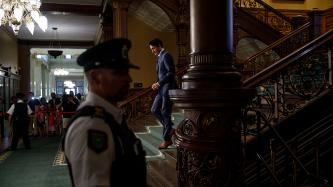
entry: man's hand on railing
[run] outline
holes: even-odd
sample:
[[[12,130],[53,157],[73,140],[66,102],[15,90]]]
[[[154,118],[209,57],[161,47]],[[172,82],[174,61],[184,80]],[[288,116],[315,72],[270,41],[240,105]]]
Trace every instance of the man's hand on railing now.
[[[152,84],[151,88],[154,90],[158,90],[160,86],[158,83],[153,83],[155,84]]]

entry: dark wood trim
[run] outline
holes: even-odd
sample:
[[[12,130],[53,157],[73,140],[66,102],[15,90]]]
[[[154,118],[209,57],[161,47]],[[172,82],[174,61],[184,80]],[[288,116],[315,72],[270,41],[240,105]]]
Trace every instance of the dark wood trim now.
[[[94,16],[98,16],[102,11],[102,5],[85,5],[69,4],[65,4],[47,3],[42,3],[41,8],[40,6],[40,11],[44,13],[47,12],[54,12],[67,13],[71,13],[81,15]]]
[[[85,48],[89,47],[94,46],[94,41],[60,41],[60,45],[63,47],[76,48],[81,48],[79,47]],[[21,44],[31,46],[48,47],[50,45],[50,41],[40,41],[22,40],[18,40],[18,44]]]
[[[323,26],[325,31],[330,30],[328,29],[333,29],[333,8],[332,8],[325,10],[323,13]]]
[[[245,11],[241,8],[237,7],[235,7],[235,12],[237,15],[236,21],[238,22],[240,28],[246,32],[256,37],[260,40],[268,45],[274,42],[283,36],[283,34],[282,34],[273,28],[264,23],[260,21],[252,15]]]

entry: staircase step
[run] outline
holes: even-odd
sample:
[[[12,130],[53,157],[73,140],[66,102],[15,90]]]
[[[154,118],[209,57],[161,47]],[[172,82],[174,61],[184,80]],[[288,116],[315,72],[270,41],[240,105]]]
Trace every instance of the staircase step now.
[[[147,129],[150,135],[156,138],[157,139],[159,139],[160,144],[163,139],[162,138],[163,127],[161,126],[148,126]]]
[[[147,128],[147,132],[142,133],[135,133],[138,138],[142,141],[144,149],[145,149],[147,155],[147,159],[165,158],[165,155],[167,154],[163,154],[164,149],[162,152],[158,149],[158,147],[163,140],[162,137],[163,126],[149,126],[145,128]],[[167,150],[174,149],[176,153],[175,145],[173,145],[166,149]],[[173,140],[174,142],[174,137]],[[168,156],[170,155],[169,153]]]
[[[176,113],[172,113],[172,120],[173,122],[175,127],[177,127],[180,123],[180,122],[184,120],[184,114],[180,112],[174,112]]]
[[[158,147],[161,142],[162,141],[148,133],[136,133],[136,136],[142,141],[143,147],[146,152],[146,157],[149,158],[159,157],[164,158],[164,155],[159,151]]]
[[[177,182],[176,161],[176,153],[177,155],[176,149],[164,149],[166,150],[162,150],[162,152],[165,156],[165,158],[163,159],[154,160],[150,160],[147,162],[148,172],[148,187],[163,186],[168,187],[172,187],[177,186]]]
[[[148,171],[148,180],[149,186],[165,186],[170,187],[177,186],[177,177],[176,166],[173,161],[169,162],[171,161],[167,159],[161,159],[159,160],[152,160],[147,163]]]

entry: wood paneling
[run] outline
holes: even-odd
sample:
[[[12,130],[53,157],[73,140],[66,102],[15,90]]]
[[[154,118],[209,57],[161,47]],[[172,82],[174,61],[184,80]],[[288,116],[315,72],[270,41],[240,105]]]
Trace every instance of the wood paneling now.
[[[324,31],[328,31],[329,29],[333,29],[333,8],[331,8],[323,12],[323,29]]]

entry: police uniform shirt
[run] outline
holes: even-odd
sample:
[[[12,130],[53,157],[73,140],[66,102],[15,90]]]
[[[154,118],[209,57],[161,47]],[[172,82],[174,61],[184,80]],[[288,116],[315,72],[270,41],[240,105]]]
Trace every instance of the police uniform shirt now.
[[[83,116],[76,119],[70,126],[67,132],[65,143],[65,154],[71,166],[75,186],[110,186],[111,167],[112,163],[115,159],[115,152],[112,132],[110,128],[102,118],[93,118],[89,116]],[[114,119],[121,125],[122,115],[120,109],[111,104],[106,100],[91,92],[89,92],[86,99],[79,107],[79,109],[85,106],[100,106],[113,115]],[[88,133],[94,131],[102,134],[106,134],[106,150],[100,151],[95,151],[88,146]]]
[[[12,115],[13,115],[15,107],[15,103],[14,105],[13,103],[7,112],[7,114]],[[27,111],[28,115],[32,114],[32,111],[30,107],[29,106],[28,104]],[[19,103],[23,103],[24,101],[20,99],[16,102]]]

